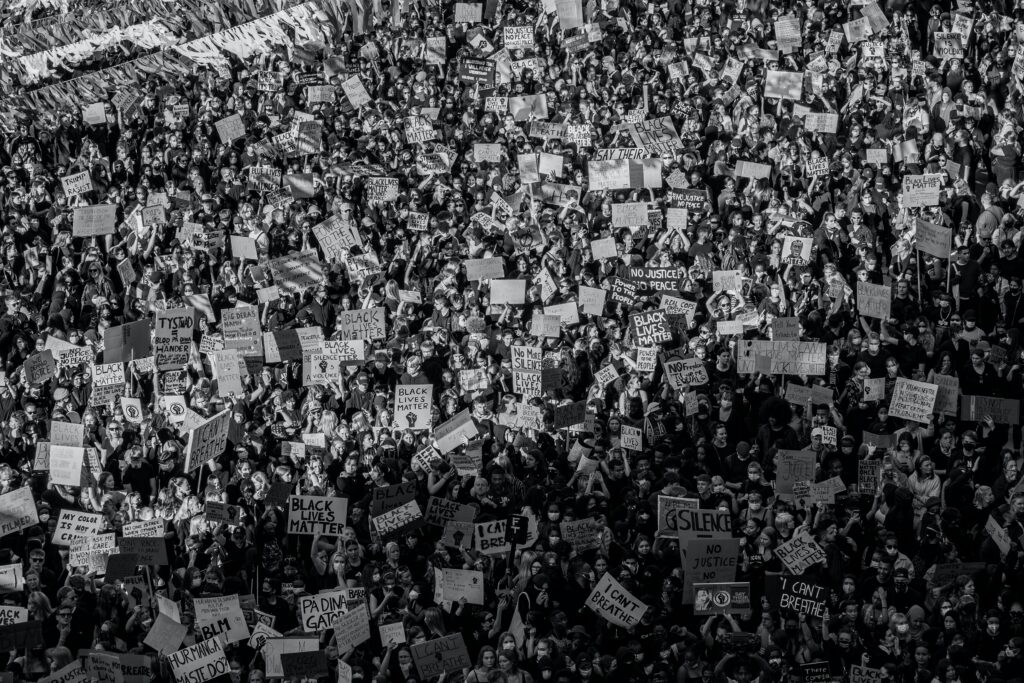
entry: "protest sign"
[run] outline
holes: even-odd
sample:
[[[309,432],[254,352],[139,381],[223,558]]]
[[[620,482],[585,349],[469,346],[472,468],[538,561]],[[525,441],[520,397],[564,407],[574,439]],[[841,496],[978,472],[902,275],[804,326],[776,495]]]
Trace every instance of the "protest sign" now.
[[[420,527],[425,523],[421,509],[415,500],[410,500],[398,506],[388,509],[381,513],[372,517],[372,522],[375,530],[384,539]]]
[[[776,488],[779,495],[793,494],[793,485],[797,482],[813,480],[815,476],[817,455],[812,451],[797,451],[781,449],[778,453],[778,467],[776,477]]]
[[[504,519],[478,523],[474,526],[474,544],[477,551],[485,555],[494,555],[506,553],[511,549],[511,543],[506,540],[506,526],[508,522]]]
[[[826,351],[825,343],[782,341],[740,340],[737,345],[737,371],[742,374],[756,372],[755,365],[757,356],[769,357],[771,374],[792,374],[818,376],[825,374]]]
[[[50,452],[50,481],[54,484],[76,487],[82,485],[82,467],[86,449],[78,447],[60,446],[51,443]]]
[[[197,634],[205,640],[216,639],[220,638],[224,644],[231,644],[249,638],[250,632],[242,612],[238,595],[231,595],[205,598],[195,597],[193,601]]]
[[[957,32],[934,32],[933,56],[943,59],[962,59],[965,53],[963,36]]]
[[[303,680],[314,680],[328,674],[328,660],[326,650],[317,650],[312,652],[285,652],[280,655],[282,672],[285,677],[293,677]],[[339,646],[339,653],[343,652]]]
[[[644,313],[635,313],[630,316],[631,331],[636,341],[636,345],[644,347],[655,346],[672,340],[672,335],[669,329],[666,310],[655,310]]]
[[[501,257],[493,257],[491,258],[467,259],[465,262],[467,280],[472,281],[478,281],[496,279],[500,279],[505,276],[504,261]]]
[[[288,534],[337,536],[341,534],[347,518],[348,499],[330,496],[290,495],[288,499]]]
[[[299,624],[304,632],[311,633],[320,633],[333,627],[338,615],[349,612],[350,606],[359,603],[359,589],[342,588],[333,590],[323,591],[315,595],[304,595],[297,598],[300,618]]]
[[[991,416],[996,423],[1001,424],[1016,425],[1020,423],[1020,403],[1018,399],[1008,399],[976,395],[960,395],[960,418],[965,421],[981,421],[987,416]]]
[[[103,340],[103,359],[105,363],[120,362],[127,362],[152,356],[150,321],[147,319],[108,328],[104,331]]]
[[[476,514],[476,507],[459,503],[443,497],[431,496],[428,501],[425,517],[426,522],[433,525],[443,527],[450,521],[472,522]]]
[[[885,395],[885,378],[880,377],[878,378],[865,378],[863,385],[863,397],[866,402],[879,402],[883,400]]]
[[[372,99],[358,75],[354,75],[341,83],[343,91],[354,109],[358,109],[362,106],[370,103]]]
[[[446,422],[434,427],[434,438],[439,451],[444,454],[462,445],[462,438],[474,439],[477,435],[478,431],[469,409],[465,409]]]
[[[355,606],[347,612],[336,616],[336,620],[333,626],[339,654],[343,654],[348,652],[371,638],[369,613],[367,607],[364,603]]]
[[[28,621],[11,624],[0,625],[0,650],[5,651],[31,649],[41,646],[45,643],[42,630],[43,620],[32,619]]]
[[[465,596],[467,604],[484,605],[484,580],[482,571],[447,568],[443,568],[441,572],[442,586],[442,599],[457,602]]]
[[[934,407],[934,412],[946,415],[950,415],[957,416],[959,409],[959,401],[960,391],[959,378],[940,374],[934,374],[932,378],[938,387],[938,391]]]
[[[156,538],[140,537],[130,537],[122,538],[118,545],[121,552],[135,556],[139,565],[165,566],[169,564],[165,539],[161,537]]]
[[[117,205],[113,204],[99,204],[101,205],[75,207],[73,211],[72,228],[72,236],[77,237],[95,237],[114,233],[116,225]]]
[[[10,593],[20,591],[24,588],[24,567],[17,562],[9,565],[0,566],[0,594]],[[0,624],[11,623],[16,623],[25,619],[12,619],[11,607],[7,607],[0,605]],[[15,609],[24,609],[22,608],[12,608]]]
[[[221,455],[226,449],[228,429],[231,411],[227,409],[205,421],[190,432],[186,450],[185,469],[189,473],[208,461]]]
[[[750,609],[750,582],[730,582],[728,583],[697,583],[693,585],[694,599],[694,614],[700,616],[712,614],[748,614]]]
[[[918,250],[936,257],[946,259],[950,258],[951,250],[952,229],[933,224],[918,218],[916,225],[916,244]]]
[[[904,175],[902,188],[903,206],[907,208],[912,208],[938,205],[943,181],[943,174],[927,174],[923,175]]]
[[[648,607],[628,591],[612,577],[611,573],[605,573],[586,599],[586,606],[611,623],[624,628],[630,628],[638,625]]]
[[[346,341],[365,339],[370,340],[383,339],[386,335],[386,310],[383,306],[356,310],[339,311],[337,322],[337,338]]]
[[[815,158],[809,158],[806,163],[805,170],[807,177],[811,178],[825,176],[830,173],[830,159],[823,157],[819,157]]]
[[[410,648],[414,664],[422,680],[426,680],[439,676],[444,673],[459,671],[472,665],[462,633],[453,634],[413,644]]]
[[[212,638],[175,652],[168,653],[167,658],[177,683],[206,683],[220,676],[227,676],[230,670],[220,639]]]
[[[808,568],[817,563],[826,561],[826,556],[824,550],[818,543],[808,536],[804,535],[794,537],[788,541],[779,545],[775,551],[786,570],[795,575],[803,574]]]
[[[891,312],[891,286],[874,284],[862,281],[857,281],[857,310],[860,315],[888,320]]]
[[[685,498],[659,495],[657,499],[657,537],[672,538],[678,537],[679,527],[678,517],[681,510],[697,510],[699,506],[699,500],[694,498]]]
[[[803,90],[803,72],[791,72],[767,70],[764,94],[765,98],[789,99],[797,102],[802,98]]]
[[[716,270],[712,272],[713,290],[717,292],[727,290],[738,290],[742,282],[742,277],[739,270]]]
[[[413,430],[426,430],[431,428],[431,405],[434,387],[430,384],[420,384],[404,385],[400,384],[395,387],[395,394],[394,419],[396,424],[400,424],[402,428]]]
[[[739,539],[721,538],[719,539],[690,539],[685,546],[680,546],[684,579],[682,599],[684,604],[694,604],[694,585],[698,583],[719,583],[735,581],[740,553]]]
[[[804,683],[831,683],[832,677],[829,667],[828,661],[819,661],[817,662],[804,663],[800,665],[800,670]]]
[[[676,534],[682,547],[691,540],[698,539],[711,539],[728,538],[732,536],[732,520],[727,510],[699,509],[687,509],[678,509],[676,516]]]
[[[0,496],[0,538],[28,527],[39,523],[39,516],[36,512],[36,503],[32,495],[32,487],[25,486]]]
[[[821,618],[826,611],[827,589],[798,576],[783,576],[779,577],[779,607],[784,610],[789,609],[801,614]]]
[[[245,136],[246,132],[245,126],[240,114],[236,113],[219,120],[215,122],[215,127],[222,143],[228,145],[237,139]]]
[[[459,23],[478,23],[482,20],[483,10],[483,5],[479,3],[455,3],[454,18],[454,22]]]
[[[663,362],[663,366],[670,385],[678,391],[686,390],[691,386],[702,386],[708,383],[709,377],[704,362],[697,358],[674,358]]]
[[[893,417],[905,419],[927,424],[931,421],[934,406],[939,388],[938,385],[907,379],[900,376],[896,382],[888,413]]]
[[[850,683],[883,683],[889,676],[884,676],[882,670],[859,665],[852,665],[850,668]]]
[[[266,674],[268,678],[273,677],[279,678],[283,676],[283,668],[281,658],[284,654],[300,652],[315,652],[321,649],[318,637],[297,636],[295,637],[269,637],[264,640],[263,653],[266,666]],[[305,629],[308,633],[310,629]]]
[[[810,262],[812,246],[812,240],[792,235],[787,235],[783,237],[783,246],[782,259],[784,263],[791,265],[806,265]]]
[[[524,305],[526,302],[526,285],[527,283],[525,279],[492,279],[490,283],[491,287],[491,294],[490,301],[491,305],[499,305],[503,304],[516,305]]]
[[[267,262],[276,285],[282,295],[303,293],[311,290],[324,279],[323,268],[315,251],[304,251],[273,259]]]
[[[24,369],[26,380],[28,384],[38,384],[46,381],[55,376],[57,369],[57,364],[52,351],[48,349],[41,352],[30,355],[26,360],[24,364]]]
[[[69,547],[73,540],[87,537],[100,531],[103,525],[103,516],[98,513],[93,513],[74,511],[65,508],[61,510],[53,536],[52,543],[57,546]]]

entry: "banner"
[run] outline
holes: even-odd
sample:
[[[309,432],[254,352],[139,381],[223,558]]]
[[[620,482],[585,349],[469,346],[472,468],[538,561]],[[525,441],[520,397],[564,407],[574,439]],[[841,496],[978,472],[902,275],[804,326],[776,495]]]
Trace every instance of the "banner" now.
[[[825,375],[826,353],[825,343],[784,341],[740,340],[737,346],[737,371],[741,374],[757,373],[756,360],[758,356],[767,357],[771,364],[771,374],[789,374],[819,376]]]
[[[936,257],[946,259],[951,257],[952,229],[940,226],[917,218],[916,227],[916,245],[918,250]]]

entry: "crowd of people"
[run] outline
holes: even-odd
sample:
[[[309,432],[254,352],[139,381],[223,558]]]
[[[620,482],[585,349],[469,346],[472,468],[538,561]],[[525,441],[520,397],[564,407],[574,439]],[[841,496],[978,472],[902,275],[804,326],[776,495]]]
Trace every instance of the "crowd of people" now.
[[[299,680],[474,683],[775,682],[1021,683],[1024,679],[1024,517],[1020,417],[1024,380],[1022,101],[1024,9],[1006,0],[712,3],[707,0],[492,0],[478,4],[351,2],[340,20],[324,13],[323,45],[270,45],[261,55],[196,64],[189,74],[149,74],[137,88],[60,112],[25,112],[0,135],[0,362],[0,680],[110,683]]]

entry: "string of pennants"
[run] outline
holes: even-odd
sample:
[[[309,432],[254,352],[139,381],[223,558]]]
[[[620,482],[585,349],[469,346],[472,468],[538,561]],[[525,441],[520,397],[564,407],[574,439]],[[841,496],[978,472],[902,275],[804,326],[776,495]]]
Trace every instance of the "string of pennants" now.
[[[11,116],[18,111],[39,112],[63,108],[80,108],[92,102],[108,100],[108,91],[137,86],[140,79],[153,74],[170,75],[187,74],[195,62],[211,65],[223,64],[225,51],[243,59],[273,51],[276,46],[323,42],[322,27],[324,23],[321,8],[333,10],[336,17],[342,15],[335,3],[329,1],[317,3],[308,1],[200,38],[127,62],[10,98],[0,99],[0,116]],[[279,5],[289,4],[278,0]]]

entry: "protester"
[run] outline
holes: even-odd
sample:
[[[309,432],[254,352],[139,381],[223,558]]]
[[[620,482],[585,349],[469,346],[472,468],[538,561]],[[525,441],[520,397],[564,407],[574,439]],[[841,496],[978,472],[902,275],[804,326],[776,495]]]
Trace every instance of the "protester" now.
[[[154,3],[138,0],[118,9],[104,2],[20,3],[3,8],[0,126],[1,315],[0,329],[0,667],[8,681],[249,682],[270,679],[479,682],[794,681],[965,683],[1024,681],[1024,487],[1021,483],[1021,156],[1024,12],[1006,3],[753,3],[546,0],[464,3]]]

